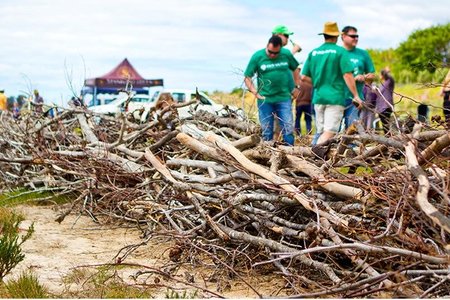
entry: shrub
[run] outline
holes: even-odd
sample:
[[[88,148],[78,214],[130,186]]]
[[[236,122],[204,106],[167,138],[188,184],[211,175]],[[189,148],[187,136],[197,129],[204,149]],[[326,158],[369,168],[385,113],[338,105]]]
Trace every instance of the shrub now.
[[[5,285],[10,297],[13,298],[47,298],[48,294],[47,290],[44,286],[39,283],[37,276],[31,273],[23,272],[18,279],[14,280],[9,280]]]
[[[407,84],[414,82],[416,77],[415,73],[409,70],[405,69],[401,71],[400,72],[397,80],[398,82],[409,83]]]
[[[244,92],[243,88],[239,87],[234,87],[236,88],[232,89],[231,94],[233,95],[237,95],[239,96],[243,94]]]
[[[418,72],[417,77],[417,82],[424,84],[428,83],[432,81],[432,77],[433,75],[427,70],[422,70]]]
[[[438,68],[434,74],[433,75],[432,82],[435,83],[441,84],[443,82],[446,75],[449,70],[445,68]]]
[[[24,255],[21,250],[21,246],[26,240],[30,238],[33,231],[34,231],[33,224],[26,231],[24,235],[20,235],[19,223],[23,221],[23,217],[7,209],[0,207],[0,280],[2,281],[5,276],[20,262],[24,259]]]

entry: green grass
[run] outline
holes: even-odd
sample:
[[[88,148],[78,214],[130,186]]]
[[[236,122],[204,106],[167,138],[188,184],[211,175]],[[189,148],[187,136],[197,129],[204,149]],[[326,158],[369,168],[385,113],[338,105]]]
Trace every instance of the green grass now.
[[[136,285],[131,285],[123,281],[120,277],[117,272],[122,267],[118,266],[102,266],[92,270],[85,268],[78,268],[64,277],[64,284],[70,287],[73,283],[83,288],[77,291],[70,289],[59,296],[62,298],[113,298],[117,299],[134,298],[152,298],[152,294],[151,290],[144,287],[140,287]]]
[[[188,293],[185,289],[181,292],[176,291],[172,289],[168,289],[165,294],[165,298],[168,299],[196,299],[198,296],[198,292],[197,290],[189,292]]]
[[[417,108],[419,104],[423,103],[429,105],[429,119],[435,115],[443,116],[443,109],[442,111],[443,100],[440,94],[440,87],[428,88],[422,86],[424,85],[417,85],[410,84],[406,85],[399,85],[395,88],[394,103],[395,112],[399,115],[410,115],[417,118]]]
[[[1,289],[2,297],[15,298],[49,298],[48,291],[44,286],[39,283],[37,276],[32,273],[24,272],[17,279],[11,280],[4,284],[4,288]],[[6,289],[7,293],[5,293]]]
[[[35,204],[40,205],[57,204],[61,204],[69,202],[72,197],[69,195],[58,195],[51,191],[31,191],[24,188],[20,188],[15,190],[1,194],[0,195],[0,207],[10,207],[22,204]]]
[[[357,167],[354,173],[354,174],[359,175],[366,175],[373,174],[373,172],[372,168],[368,167],[364,167],[358,166],[360,167]],[[340,167],[342,168],[338,168],[337,171],[343,174],[348,174],[350,167]]]

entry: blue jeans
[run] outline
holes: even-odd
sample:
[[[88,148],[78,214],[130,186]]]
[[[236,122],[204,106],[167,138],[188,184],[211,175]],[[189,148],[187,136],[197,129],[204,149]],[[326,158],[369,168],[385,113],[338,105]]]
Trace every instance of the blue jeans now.
[[[301,123],[300,125],[302,113],[303,115],[303,112],[305,116],[306,130],[306,134],[308,134],[311,132],[312,128],[311,124],[312,122],[311,108],[311,104],[305,104],[307,105],[302,105],[296,106],[295,128],[297,135],[301,136]]]
[[[273,103],[267,103],[266,101],[258,99],[258,103],[259,119],[261,125],[262,131],[262,136],[263,140],[267,141],[271,141],[273,139],[274,129],[274,117],[278,117],[277,118],[279,122],[284,142],[289,145],[294,145],[294,137],[293,130],[294,132],[292,109],[292,103],[290,99],[288,99],[285,101]]]
[[[346,129],[353,123],[359,120],[359,111],[353,103],[352,104],[352,99],[346,99],[345,102],[344,119],[345,129]]]
[[[311,146],[316,145],[318,140],[320,137],[321,133],[319,132],[320,133],[315,133],[312,140],[311,145]]]

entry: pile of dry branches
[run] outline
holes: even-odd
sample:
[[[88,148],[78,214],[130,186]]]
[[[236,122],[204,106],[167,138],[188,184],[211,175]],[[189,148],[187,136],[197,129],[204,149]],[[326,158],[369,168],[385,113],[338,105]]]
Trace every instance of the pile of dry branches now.
[[[94,115],[82,107],[66,110],[53,119],[30,115],[15,120],[5,114],[0,116],[0,189],[26,187],[35,190],[74,195],[70,207],[57,218],[60,223],[69,212],[82,211],[98,221],[100,216],[134,223],[144,230],[145,238],[160,235],[170,236],[177,240],[177,246],[171,252],[171,261],[214,265],[218,276],[239,277],[244,274],[272,274],[286,281],[277,295],[297,297],[357,297],[386,295],[390,297],[441,297],[449,295],[450,285],[449,153],[450,132],[417,123],[409,132],[401,131],[388,137],[353,128],[313,153],[310,147],[290,147],[259,141],[259,128],[252,122],[198,112],[189,120],[177,120],[174,106],[154,114],[149,122],[139,125],[127,115],[112,117]],[[348,168],[357,174],[343,172]],[[255,295],[263,296],[254,287]]]

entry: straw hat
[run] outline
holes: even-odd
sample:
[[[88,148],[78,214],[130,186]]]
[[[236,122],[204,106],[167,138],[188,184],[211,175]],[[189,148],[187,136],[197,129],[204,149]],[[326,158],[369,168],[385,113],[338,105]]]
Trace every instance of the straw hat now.
[[[325,34],[331,36],[339,36],[340,34],[340,30],[339,32],[338,26],[336,22],[326,22],[324,25],[324,29],[322,33],[319,33],[319,35]]]

